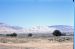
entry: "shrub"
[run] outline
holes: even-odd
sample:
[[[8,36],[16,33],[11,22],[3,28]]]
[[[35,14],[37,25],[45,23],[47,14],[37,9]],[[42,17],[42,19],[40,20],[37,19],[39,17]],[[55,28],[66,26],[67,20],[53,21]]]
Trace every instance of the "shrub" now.
[[[13,34],[6,34],[6,36],[16,37],[18,35],[15,33],[11,33]]]
[[[62,35],[60,31],[59,30],[55,30],[53,33],[54,36],[61,36]]]
[[[17,36],[17,34],[16,33],[12,33],[11,36]]]
[[[30,33],[29,32],[28,37],[32,37],[32,33]]]

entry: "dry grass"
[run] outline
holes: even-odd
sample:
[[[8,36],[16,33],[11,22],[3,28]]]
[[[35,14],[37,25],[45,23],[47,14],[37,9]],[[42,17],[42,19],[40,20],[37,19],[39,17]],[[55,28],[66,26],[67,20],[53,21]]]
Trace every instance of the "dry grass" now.
[[[18,38],[4,37],[0,37],[0,49],[11,49],[9,48],[14,49],[73,49],[73,37],[52,37],[48,38],[50,37],[46,38]]]

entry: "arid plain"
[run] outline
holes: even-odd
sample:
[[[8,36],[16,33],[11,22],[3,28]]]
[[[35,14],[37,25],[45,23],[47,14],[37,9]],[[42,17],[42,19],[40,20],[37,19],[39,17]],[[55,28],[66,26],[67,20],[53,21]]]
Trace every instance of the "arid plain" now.
[[[49,38],[50,37],[44,38],[34,38],[30,37],[26,38],[22,38],[8,37],[0,37],[0,49],[73,49],[73,37],[51,37]]]

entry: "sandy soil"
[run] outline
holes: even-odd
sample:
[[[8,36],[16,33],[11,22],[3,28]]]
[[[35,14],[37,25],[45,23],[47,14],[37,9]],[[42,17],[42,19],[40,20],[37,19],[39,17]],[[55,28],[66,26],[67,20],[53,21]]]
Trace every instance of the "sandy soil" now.
[[[51,41],[49,37],[49,39],[47,38],[12,38],[0,37],[0,49],[73,49],[73,40],[72,39],[74,38],[67,39],[66,37],[64,42],[64,40],[61,41],[63,42],[58,42],[55,40]],[[57,37],[56,39],[58,39]],[[53,39],[53,38],[52,37],[52,39]],[[61,39],[62,39],[62,38],[61,37]]]
[[[21,43],[17,44],[15,44],[11,43],[13,44],[4,43],[0,43],[0,49],[11,49],[9,48],[14,49],[73,49],[73,43],[53,43],[43,42],[45,43],[41,42],[42,43],[38,42],[37,43],[35,42],[31,42],[29,43],[25,43],[19,44]]]

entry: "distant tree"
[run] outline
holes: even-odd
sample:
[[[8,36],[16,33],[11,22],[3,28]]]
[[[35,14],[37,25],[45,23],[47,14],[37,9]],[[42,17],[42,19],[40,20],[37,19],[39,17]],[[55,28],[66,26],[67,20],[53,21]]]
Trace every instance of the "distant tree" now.
[[[10,35],[16,37],[18,35],[15,33],[13,33]]]
[[[30,33],[29,32],[28,37],[32,37],[32,33]]]
[[[62,35],[60,31],[59,30],[55,30],[53,33],[54,36],[61,36]]]
[[[15,33],[11,33],[13,34],[6,34],[6,36],[16,37],[18,35]]]
[[[10,36],[10,34],[6,34],[6,36]]]

